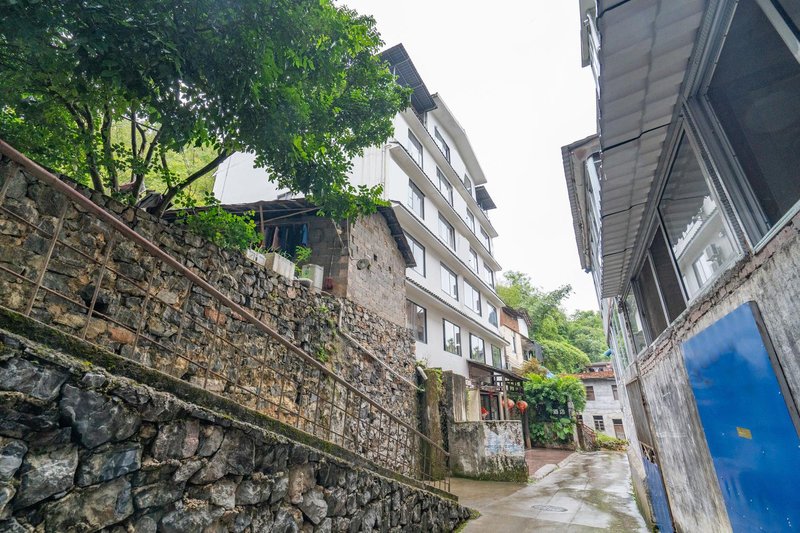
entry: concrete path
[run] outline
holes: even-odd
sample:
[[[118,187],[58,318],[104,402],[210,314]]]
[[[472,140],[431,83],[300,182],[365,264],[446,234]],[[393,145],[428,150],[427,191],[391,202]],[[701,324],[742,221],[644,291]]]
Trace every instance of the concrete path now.
[[[576,452],[570,450],[566,450],[539,448],[526,449],[525,456],[529,471],[529,477],[540,479],[551,472],[563,462]]]
[[[483,482],[453,478],[451,482],[451,491],[459,496],[460,503],[480,511],[481,517],[468,524],[463,532],[518,533],[532,532],[541,533],[596,533],[602,531],[622,533],[644,533],[648,531],[633,499],[627,455],[619,452],[594,452],[575,455],[566,465],[539,481],[529,484]]]

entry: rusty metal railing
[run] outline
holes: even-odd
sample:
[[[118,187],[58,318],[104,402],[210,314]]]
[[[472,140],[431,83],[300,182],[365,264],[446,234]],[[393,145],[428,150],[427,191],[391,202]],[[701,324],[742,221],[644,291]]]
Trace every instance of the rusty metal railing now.
[[[0,140],[0,153],[9,160],[0,166],[0,306],[6,307],[147,366],[166,372],[357,454],[375,464],[449,492],[448,455],[444,449],[318,361],[256,315],[256,311],[240,305],[210,283],[67,182],[61,180]]]

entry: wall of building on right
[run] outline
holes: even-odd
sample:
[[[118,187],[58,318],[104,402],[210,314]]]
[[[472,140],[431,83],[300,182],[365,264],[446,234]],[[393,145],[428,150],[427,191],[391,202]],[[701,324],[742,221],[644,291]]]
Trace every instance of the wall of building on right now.
[[[596,3],[582,1],[581,41],[584,65],[592,68],[598,87],[599,133],[561,148],[581,264],[593,275],[610,344],[628,437],[634,488],[661,531],[783,531],[800,522],[800,499],[794,491],[800,459],[800,419],[797,414],[800,395],[800,320],[796,310],[800,295],[800,98],[800,4],[786,0],[701,1],[634,0],[614,4],[600,0]]]

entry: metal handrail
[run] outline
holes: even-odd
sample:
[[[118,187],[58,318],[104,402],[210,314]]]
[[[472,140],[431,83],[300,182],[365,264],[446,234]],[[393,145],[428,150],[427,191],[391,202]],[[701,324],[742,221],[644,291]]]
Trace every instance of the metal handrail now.
[[[410,425],[393,414],[334,372],[329,369],[283,335],[255,316],[250,311],[233,301],[219,290],[148,239],[141,235],[70,185],[25,156],[0,138],[0,153],[21,167],[33,177],[45,183],[115,230],[119,235],[141,247],[152,256],[207,293],[216,301],[218,307],[223,304],[244,320],[295,355],[312,368],[344,388],[348,393],[348,399],[350,393],[381,415],[381,430],[383,427],[383,416],[418,439],[434,453],[443,456],[445,463],[450,455],[434,442]],[[44,275],[59,234],[64,217],[63,212],[53,233],[53,238],[41,271],[37,280],[33,298],[28,304],[25,314],[29,314],[37,291],[41,288],[51,293],[56,292],[41,285]],[[98,316],[115,321],[94,309],[99,285],[93,295],[88,317]],[[5,177],[3,186],[0,192],[0,205],[3,201],[11,178],[10,174]],[[136,331],[137,340],[140,332]],[[220,338],[224,342],[230,342]]]

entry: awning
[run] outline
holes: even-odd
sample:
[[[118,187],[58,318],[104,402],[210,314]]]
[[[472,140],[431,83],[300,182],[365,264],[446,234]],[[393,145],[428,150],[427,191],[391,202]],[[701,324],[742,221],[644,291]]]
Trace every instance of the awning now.
[[[488,372],[501,375],[506,378],[513,381],[524,381],[525,378],[521,377],[514,373],[510,371],[503,369],[498,368],[478,361],[467,359],[468,366],[475,367]]]
[[[601,193],[603,267],[601,297],[612,297],[620,294],[629,275],[634,252],[639,240],[645,211],[652,197],[655,175],[673,117],[706,5],[706,0],[598,0],[597,26],[602,39],[599,54],[600,65],[599,116],[604,178]]]
[[[411,102],[413,108],[419,114],[435,109],[437,106],[410,58],[407,52],[402,44],[398,44],[380,53],[381,57],[389,63],[391,72],[397,76],[399,84],[412,89]]]
[[[475,189],[475,197],[478,204],[482,209],[487,210],[495,209],[496,205],[489,194],[485,187],[486,186],[476,186]]]

